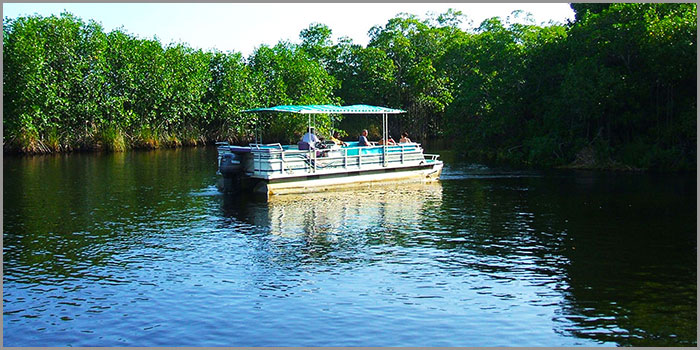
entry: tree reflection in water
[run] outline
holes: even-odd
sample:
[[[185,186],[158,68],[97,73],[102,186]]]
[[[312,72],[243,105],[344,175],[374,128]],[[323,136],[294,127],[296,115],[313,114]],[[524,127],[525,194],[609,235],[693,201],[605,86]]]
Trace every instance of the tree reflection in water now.
[[[200,335],[215,329],[228,331],[209,336],[227,341],[248,330],[247,324],[263,317],[277,322],[244,337],[253,345],[264,345],[284,327],[296,330],[296,345],[318,334],[320,342],[334,340],[344,330],[374,338],[356,344],[405,344],[391,337],[397,334],[413,337],[406,344],[430,344],[441,338],[445,345],[583,345],[660,346],[695,345],[697,336],[697,225],[695,175],[611,174],[600,172],[511,172],[459,166],[457,162],[448,162],[440,183],[273,197],[269,202],[224,195],[215,189],[215,148],[4,159],[3,262],[5,344],[20,344],[32,338],[39,345],[66,345],[80,330],[92,330],[106,337],[133,334],[130,345],[151,335],[132,331],[145,322],[162,323],[162,331],[190,345],[202,345]],[[180,327],[204,319],[231,327],[204,327],[192,332]],[[191,322],[169,323],[157,318],[174,312]],[[110,317],[117,308],[124,314],[141,314],[129,320]],[[246,321],[240,329],[230,322],[232,313]],[[335,328],[328,325],[327,311],[334,316]],[[39,327],[47,327],[47,334],[32,333]]]

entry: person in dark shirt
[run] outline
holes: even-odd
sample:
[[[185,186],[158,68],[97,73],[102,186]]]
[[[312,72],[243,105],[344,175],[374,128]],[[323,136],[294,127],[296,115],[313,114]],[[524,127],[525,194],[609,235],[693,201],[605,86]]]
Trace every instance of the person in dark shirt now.
[[[358,146],[371,146],[371,145],[367,138],[368,133],[367,129],[363,130],[359,138]]]

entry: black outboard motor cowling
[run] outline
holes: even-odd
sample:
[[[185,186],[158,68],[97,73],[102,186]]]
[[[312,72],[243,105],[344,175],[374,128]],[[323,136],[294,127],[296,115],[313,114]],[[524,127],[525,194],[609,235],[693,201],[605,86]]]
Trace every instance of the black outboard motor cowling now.
[[[231,177],[237,174],[242,171],[242,166],[241,162],[240,155],[233,153],[225,153],[221,155],[219,166],[219,169],[223,177]]]

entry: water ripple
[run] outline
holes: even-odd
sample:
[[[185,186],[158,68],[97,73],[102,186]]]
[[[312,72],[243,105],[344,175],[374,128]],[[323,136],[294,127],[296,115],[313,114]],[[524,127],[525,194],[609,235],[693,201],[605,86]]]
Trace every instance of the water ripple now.
[[[67,157],[62,166],[17,160],[5,164],[15,175],[3,188],[6,204],[3,209],[3,341],[8,346],[561,346],[694,346],[696,337],[696,249],[694,199],[682,194],[695,193],[694,182],[645,180],[637,177],[599,178],[577,174],[495,170],[476,165],[449,163],[439,184],[279,197],[266,202],[222,194],[214,187],[216,154],[210,149],[134,153],[117,155]],[[84,175],[91,169],[113,169],[99,178]],[[176,171],[187,167],[187,176]]]

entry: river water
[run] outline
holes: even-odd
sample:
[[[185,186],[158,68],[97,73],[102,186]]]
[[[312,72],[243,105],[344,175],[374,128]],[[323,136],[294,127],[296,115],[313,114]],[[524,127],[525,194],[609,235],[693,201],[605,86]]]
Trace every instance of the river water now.
[[[213,147],[138,152],[3,158],[3,340],[5,346],[669,346],[697,345],[697,222],[695,174],[682,175],[570,171],[508,171],[461,163],[445,152],[446,165],[439,184],[273,198],[268,202],[220,194],[216,187],[216,151]]]

